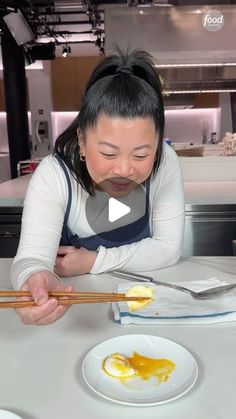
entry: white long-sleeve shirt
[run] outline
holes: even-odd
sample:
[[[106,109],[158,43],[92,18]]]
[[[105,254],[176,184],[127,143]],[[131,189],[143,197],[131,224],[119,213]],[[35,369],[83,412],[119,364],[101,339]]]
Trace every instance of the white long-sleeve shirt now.
[[[131,244],[111,248],[99,247],[96,260],[90,272],[96,274],[120,268],[125,271],[148,271],[169,266],[177,262],[181,254],[184,229],[184,193],[182,176],[178,159],[174,151],[165,143],[163,149],[163,157],[157,173],[151,177],[149,200],[150,206],[149,221],[151,237]],[[28,187],[23,210],[21,235],[18,250],[11,269],[11,280],[14,287],[19,289],[32,273],[47,269],[53,273],[68,199],[68,188],[63,171],[56,158],[51,155],[43,159],[31,179]],[[68,223],[69,229],[80,237],[86,237],[91,235],[91,228],[86,218],[85,205],[88,194],[70,173],[72,192],[72,200]]]

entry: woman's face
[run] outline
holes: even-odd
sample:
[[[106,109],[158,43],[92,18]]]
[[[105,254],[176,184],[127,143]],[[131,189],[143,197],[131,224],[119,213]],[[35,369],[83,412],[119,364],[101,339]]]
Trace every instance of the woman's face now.
[[[118,197],[126,196],[129,192],[148,178],[152,171],[155,159],[158,142],[158,136],[156,132],[154,123],[151,118],[140,118],[130,119],[109,117],[103,113],[98,119],[96,126],[87,129],[86,135],[86,139],[79,133],[80,152],[86,159],[87,169],[94,183],[98,189],[104,190],[112,196]]]

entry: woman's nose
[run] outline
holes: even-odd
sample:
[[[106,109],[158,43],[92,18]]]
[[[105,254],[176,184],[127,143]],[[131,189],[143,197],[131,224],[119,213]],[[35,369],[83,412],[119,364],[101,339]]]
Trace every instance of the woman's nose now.
[[[133,167],[129,159],[122,158],[115,162],[113,169],[113,174],[116,176],[124,177],[128,177],[132,176],[133,172],[134,172]]]

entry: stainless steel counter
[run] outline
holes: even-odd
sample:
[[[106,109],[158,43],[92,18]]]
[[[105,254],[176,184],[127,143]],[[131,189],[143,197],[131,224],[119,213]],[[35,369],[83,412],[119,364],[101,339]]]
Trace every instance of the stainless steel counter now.
[[[185,221],[185,230],[183,250],[183,256],[232,256],[235,251],[235,246],[233,246],[233,242],[236,238],[236,204],[209,205],[186,204]]]
[[[185,182],[186,221],[183,252],[183,256],[233,256],[232,240],[236,240],[236,181],[212,182]],[[31,175],[28,175],[0,184],[0,257],[11,257],[15,254],[19,237],[20,229],[20,220],[24,199],[26,192],[28,183]],[[13,218],[8,218],[10,214]]]

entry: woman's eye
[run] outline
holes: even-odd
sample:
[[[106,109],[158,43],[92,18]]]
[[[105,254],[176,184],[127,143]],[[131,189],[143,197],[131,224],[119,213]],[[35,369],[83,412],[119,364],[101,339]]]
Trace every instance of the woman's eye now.
[[[106,157],[115,157],[115,155],[113,154],[105,153],[101,152],[100,154],[101,154]]]
[[[133,156],[137,159],[141,159],[139,160],[144,159],[149,156],[145,155],[143,156]]]

